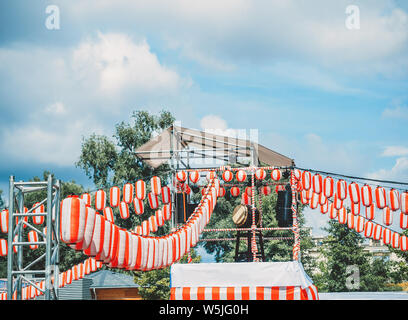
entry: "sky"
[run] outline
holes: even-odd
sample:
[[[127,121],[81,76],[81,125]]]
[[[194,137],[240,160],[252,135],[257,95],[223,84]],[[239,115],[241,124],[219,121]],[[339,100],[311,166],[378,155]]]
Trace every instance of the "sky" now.
[[[89,188],[92,184],[83,171],[75,166],[80,153],[82,139],[94,133],[112,136],[117,123],[129,120],[133,110],[148,110],[153,113],[167,108],[183,126],[199,129],[242,130],[257,129],[260,144],[294,159],[299,167],[379,179],[408,181],[408,5],[406,1],[379,0],[363,1],[286,0],[266,1],[256,0],[192,1],[182,0],[166,1],[122,0],[112,1],[8,0],[0,2],[0,187],[7,196],[9,175],[14,175],[17,180],[27,180],[48,170],[64,181],[73,180]],[[323,225],[320,216],[309,212],[306,221],[317,230]]]

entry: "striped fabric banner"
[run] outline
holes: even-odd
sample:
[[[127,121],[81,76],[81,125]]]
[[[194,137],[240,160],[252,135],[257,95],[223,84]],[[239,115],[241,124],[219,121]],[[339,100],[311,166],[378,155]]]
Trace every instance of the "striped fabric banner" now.
[[[170,300],[319,300],[318,292],[316,286],[313,285],[303,289],[297,286],[277,287],[175,287],[171,288]]]

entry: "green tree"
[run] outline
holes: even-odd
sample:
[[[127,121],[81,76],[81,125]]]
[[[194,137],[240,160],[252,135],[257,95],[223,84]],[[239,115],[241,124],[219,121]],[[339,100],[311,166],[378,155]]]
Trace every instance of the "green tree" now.
[[[349,228],[345,225],[340,224],[334,220],[330,220],[327,227],[322,229],[329,232],[320,250],[324,260],[319,263],[320,273],[313,275],[314,282],[321,292],[337,292],[360,291],[382,291],[387,290],[387,284],[391,282],[390,273],[390,263],[383,258],[379,257],[374,257],[369,253],[364,250],[363,243],[366,239],[354,230]],[[352,275],[349,268],[353,266],[357,266],[359,273],[359,286],[348,286],[349,280]]]
[[[168,164],[164,164],[157,168],[152,168],[135,156],[134,151],[139,147],[150,140],[157,134],[172,125],[175,119],[172,114],[167,111],[162,111],[157,115],[153,115],[146,111],[134,111],[131,117],[131,123],[122,122],[116,125],[116,131],[112,138],[106,136],[94,134],[83,140],[80,157],[75,166],[83,169],[88,177],[92,179],[97,188],[102,188],[108,191],[109,187],[114,185],[121,186],[125,183],[129,182],[133,183],[140,179],[146,181],[147,191],[150,192],[150,177],[155,176],[160,176],[163,186],[169,182],[170,174],[170,168]],[[138,272],[135,278],[141,286],[140,291],[143,297],[147,299],[158,299],[169,295],[169,273],[167,269],[145,272]],[[142,215],[135,215],[133,206],[129,206],[130,214],[129,219],[120,219],[119,208],[113,208],[116,225],[128,229],[133,229],[156,212],[147,205]],[[170,226],[166,224],[155,233],[158,237],[169,233]],[[132,271],[122,271],[126,273],[136,275]]]

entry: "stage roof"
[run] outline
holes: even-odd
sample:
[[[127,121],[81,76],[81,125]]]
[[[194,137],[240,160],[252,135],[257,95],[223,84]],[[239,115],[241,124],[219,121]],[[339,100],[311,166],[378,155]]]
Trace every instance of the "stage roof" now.
[[[251,157],[250,147],[254,148],[254,161],[255,165],[263,164],[269,166],[290,166],[294,165],[294,160],[279,153],[247,139],[241,139],[233,137],[215,134],[203,131],[176,126],[171,126],[155,137],[150,140],[135,151],[135,155],[152,167],[156,168],[170,160],[171,156],[170,150],[190,150],[193,154],[201,156],[204,154],[207,156],[215,155],[219,159],[229,159],[233,155],[240,157]]]

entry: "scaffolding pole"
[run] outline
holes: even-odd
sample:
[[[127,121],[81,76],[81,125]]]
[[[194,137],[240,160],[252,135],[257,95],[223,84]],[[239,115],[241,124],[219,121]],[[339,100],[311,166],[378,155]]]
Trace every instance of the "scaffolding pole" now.
[[[59,235],[60,199],[61,185],[59,180],[56,180],[49,174],[47,181],[35,182],[15,182],[14,175],[9,178],[9,204],[8,239],[7,270],[7,300],[22,300],[22,289],[25,284],[30,285],[35,280],[44,280],[44,289],[39,289],[44,295],[45,300],[58,300],[58,284],[59,272],[58,268],[59,260]],[[31,261],[24,261],[24,250],[34,243],[25,239],[24,227],[37,232],[44,240],[35,242],[36,245],[45,246],[45,253]],[[24,200],[27,193],[46,190],[46,198],[40,202],[36,207],[42,204],[46,204],[46,212],[42,213],[34,213],[35,207],[25,212]],[[24,220],[34,216],[44,216],[47,232],[45,236],[43,232],[39,232],[37,228]],[[44,269],[35,266],[43,260]],[[35,278],[28,278],[27,276],[35,277]]]

